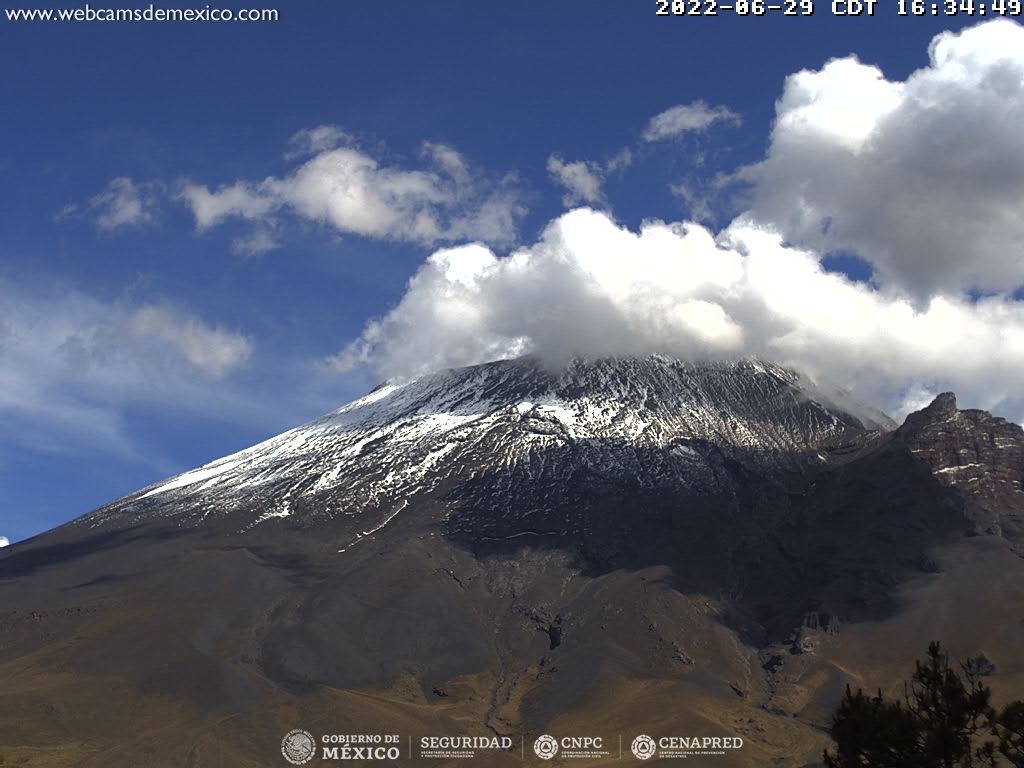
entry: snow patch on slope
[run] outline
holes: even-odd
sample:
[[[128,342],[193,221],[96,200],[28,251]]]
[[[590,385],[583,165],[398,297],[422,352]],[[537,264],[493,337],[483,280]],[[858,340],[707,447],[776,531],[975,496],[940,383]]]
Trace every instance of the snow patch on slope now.
[[[175,489],[180,488],[222,475],[239,465],[239,461],[226,461],[222,460],[183,474],[143,494],[140,498],[145,498]],[[210,484],[204,484],[204,488]]]

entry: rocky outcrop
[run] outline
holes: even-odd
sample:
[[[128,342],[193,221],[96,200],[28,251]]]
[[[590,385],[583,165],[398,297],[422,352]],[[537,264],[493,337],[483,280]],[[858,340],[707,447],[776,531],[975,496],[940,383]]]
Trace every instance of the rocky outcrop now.
[[[896,435],[917,459],[925,464],[939,481],[956,491],[963,501],[965,515],[971,523],[971,533],[978,535],[1001,535],[1020,547],[1024,544],[1024,430],[1018,425],[979,410],[958,410],[954,393],[942,393],[925,409],[908,416]]]
[[[813,653],[820,643],[823,637],[838,634],[840,629],[840,621],[838,617],[828,613],[814,611],[806,614],[800,627],[795,631],[791,640],[790,652],[794,654]]]

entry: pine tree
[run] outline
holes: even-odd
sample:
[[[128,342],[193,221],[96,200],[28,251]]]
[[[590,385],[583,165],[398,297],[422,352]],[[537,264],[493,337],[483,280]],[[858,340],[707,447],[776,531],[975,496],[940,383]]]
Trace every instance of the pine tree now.
[[[982,683],[975,667],[965,664],[955,670],[937,642],[929,644],[927,659],[915,662],[915,672],[905,687],[902,701],[887,701],[880,692],[871,698],[859,690],[854,694],[848,685],[845,695],[832,719],[831,735],[836,744],[835,755],[826,750],[824,758],[827,768],[993,768],[1006,765],[1024,768],[1024,703],[1016,701],[997,714],[991,703],[991,690]]]
[[[998,718],[999,751],[1009,762],[1015,768],[1024,768],[1024,702],[1016,701],[1008,705],[1000,714]]]

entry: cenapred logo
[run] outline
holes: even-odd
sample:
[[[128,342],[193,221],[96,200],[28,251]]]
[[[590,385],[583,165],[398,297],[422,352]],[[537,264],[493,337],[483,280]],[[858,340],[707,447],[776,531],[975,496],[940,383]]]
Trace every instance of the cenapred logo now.
[[[547,760],[554,758],[558,752],[558,742],[553,736],[545,734],[536,739],[533,746],[534,751],[537,756],[542,759]]]
[[[302,729],[293,729],[282,739],[281,750],[282,754],[287,761],[293,765],[302,765],[312,760],[316,752],[316,743],[313,735]]]
[[[641,734],[634,739],[631,744],[631,750],[634,756],[641,760],[647,760],[654,756],[657,750],[657,744],[653,738],[645,734]]]

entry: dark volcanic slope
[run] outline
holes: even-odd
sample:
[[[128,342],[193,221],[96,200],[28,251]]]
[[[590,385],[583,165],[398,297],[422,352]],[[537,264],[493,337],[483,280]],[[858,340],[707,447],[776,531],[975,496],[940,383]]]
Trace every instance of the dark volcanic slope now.
[[[878,414],[845,412],[791,371],[756,362],[696,366],[659,358],[576,364],[557,376],[525,360],[491,364],[383,386],[358,402],[253,448],[127,497],[0,556],[0,753],[36,765],[278,766],[280,736],[296,726],[318,733],[483,734],[600,733],[615,744],[617,735],[742,735],[748,745],[714,765],[810,765],[824,743],[822,726],[846,681],[887,687],[897,682],[931,638],[941,638],[959,656],[983,652],[996,666],[996,693],[1020,696],[1024,674],[1024,562],[1021,558],[1023,436],[1020,428],[976,411],[960,411],[947,394],[897,429]],[[518,752],[493,759],[519,765]]]

